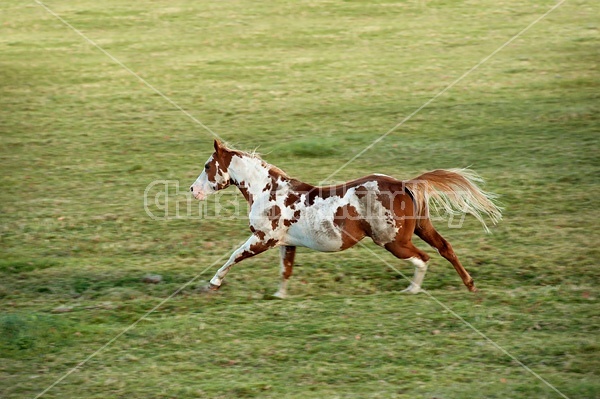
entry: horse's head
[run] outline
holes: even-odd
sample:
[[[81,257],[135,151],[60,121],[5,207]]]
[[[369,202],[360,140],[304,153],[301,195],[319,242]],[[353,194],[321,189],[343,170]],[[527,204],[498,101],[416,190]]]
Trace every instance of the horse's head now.
[[[214,140],[214,147],[215,151],[204,165],[204,169],[195,182],[191,185],[190,190],[195,198],[199,200],[203,200],[209,195],[217,191],[227,188],[230,184],[230,178],[228,169],[232,154],[219,140]]]

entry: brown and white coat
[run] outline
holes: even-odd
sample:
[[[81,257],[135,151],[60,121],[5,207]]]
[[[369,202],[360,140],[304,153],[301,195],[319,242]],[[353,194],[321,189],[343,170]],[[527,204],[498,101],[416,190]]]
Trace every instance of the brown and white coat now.
[[[351,247],[367,236],[399,258],[409,260],[415,267],[415,276],[406,291],[414,294],[420,291],[427,267],[428,255],[413,245],[411,239],[413,233],[438,250],[441,255],[451,262],[469,290],[475,291],[473,280],[458,260],[451,246],[433,227],[429,218],[428,204],[432,199],[450,211],[454,209],[473,214],[483,223],[482,214],[488,215],[494,223],[501,218],[500,210],[492,201],[490,195],[480,190],[476,184],[478,177],[469,170],[436,170],[407,181],[401,181],[388,176],[376,174],[334,186],[315,186],[293,179],[276,167],[268,164],[256,155],[230,149],[215,139],[214,147],[215,151],[205,164],[205,169],[190,188],[195,199],[202,200],[208,195],[231,185],[237,186],[249,203],[249,223],[252,234],[244,244],[236,250],[210,281],[210,289],[217,290],[231,267],[242,260],[275,247],[280,247],[282,283],[275,296],[286,297],[287,283],[292,271],[296,247],[301,246],[324,252],[341,251]]]

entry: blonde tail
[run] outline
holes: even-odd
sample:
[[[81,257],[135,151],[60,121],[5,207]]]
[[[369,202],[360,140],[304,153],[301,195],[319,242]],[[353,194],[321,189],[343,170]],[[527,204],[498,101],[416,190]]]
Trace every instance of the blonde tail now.
[[[494,203],[495,194],[485,192],[477,185],[483,183],[483,179],[473,171],[469,169],[451,169],[447,170],[436,170],[425,173],[404,183],[413,195],[416,205],[417,216],[429,218],[429,204],[439,213],[440,208],[449,214],[468,213],[476,217],[482,224],[487,233],[489,230],[484,220],[484,216],[488,216],[494,225],[502,219],[501,208]]]

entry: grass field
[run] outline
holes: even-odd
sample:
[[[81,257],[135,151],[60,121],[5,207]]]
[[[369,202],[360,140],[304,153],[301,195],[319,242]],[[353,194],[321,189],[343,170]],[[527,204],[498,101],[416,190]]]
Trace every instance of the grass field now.
[[[44,398],[561,398],[551,385],[568,398],[600,398],[599,312],[600,102],[600,2],[568,0],[332,178],[342,181],[377,171],[405,179],[431,169],[470,166],[486,178],[488,190],[498,193],[505,209],[504,220],[487,235],[471,217],[458,229],[442,221],[435,226],[449,239],[481,291],[469,294],[449,263],[419,242],[433,257],[424,287],[432,296],[399,294],[409,284],[386,261],[410,277],[413,269],[371,243],[336,255],[299,250],[288,301],[266,301],[279,282],[278,251],[271,251],[234,267],[218,295],[207,296],[199,290],[248,232],[244,218],[184,218],[154,221],[144,210],[144,189],[155,180],[179,182],[182,193],[193,182],[213,148],[211,134],[33,1],[5,0],[0,6],[0,213],[0,398],[33,398],[94,353],[92,358],[45,393]],[[555,1],[393,1],[205,2],[160,0],[151,2],[48,0],[47,6],[223,138],[241,149],[259,149],[265,159],[304,181],[318,183],[550,9]],[[193,282],[107,346],[103,346],[193,278]],[[458,315],[549,383],[543,382],[460,320]],[[187,202],[186,194],[169,191],[170,207]],[[143,283],[147,274],[161,274],[160,284]],[[230,187],[224,201],[240,199]]]

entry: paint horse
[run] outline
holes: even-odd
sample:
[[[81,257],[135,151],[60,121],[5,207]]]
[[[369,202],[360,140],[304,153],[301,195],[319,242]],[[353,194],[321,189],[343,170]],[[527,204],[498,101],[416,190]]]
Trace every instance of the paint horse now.
[[[416,293],[420,291],[430,257],[411,243],[413,233],[434,248],[452,264],[469,291],[476,291],[473,280],[458,259],[449,242],[434,229],[429,216],[430,203],[449,212],[459,211],[472,214],[486,227],[483,217],[487,215],[495,225],[501,218],[501,211],[493,201],[493,195],[484,192],[476,184],[482,181],[474,172],[465,169],[437,170],[425,173],[412,180],[400,181],[385,175],[375,174],[334,186],[313,186],[290,177],[280,169],[265,162],[257,155],[232,149],[215,139],[214,152],[204,165],[204,169],[190,189],[195,199],[204,200],[208,195],[232,185],[237,186],[249,204],[249,223],[252,234],[243,245],[236,250],[210,281],[208,288],[217,291],[231,267],[241,261],[275,247],[280,247],[281,263],[281,283],[275,297],[284,298],[292,271],[296,247],[301,246],[324,252],[335,252],[350,248],[367,236],[400,259],[410,261],[415,267],[414,279],[404,292]]]

